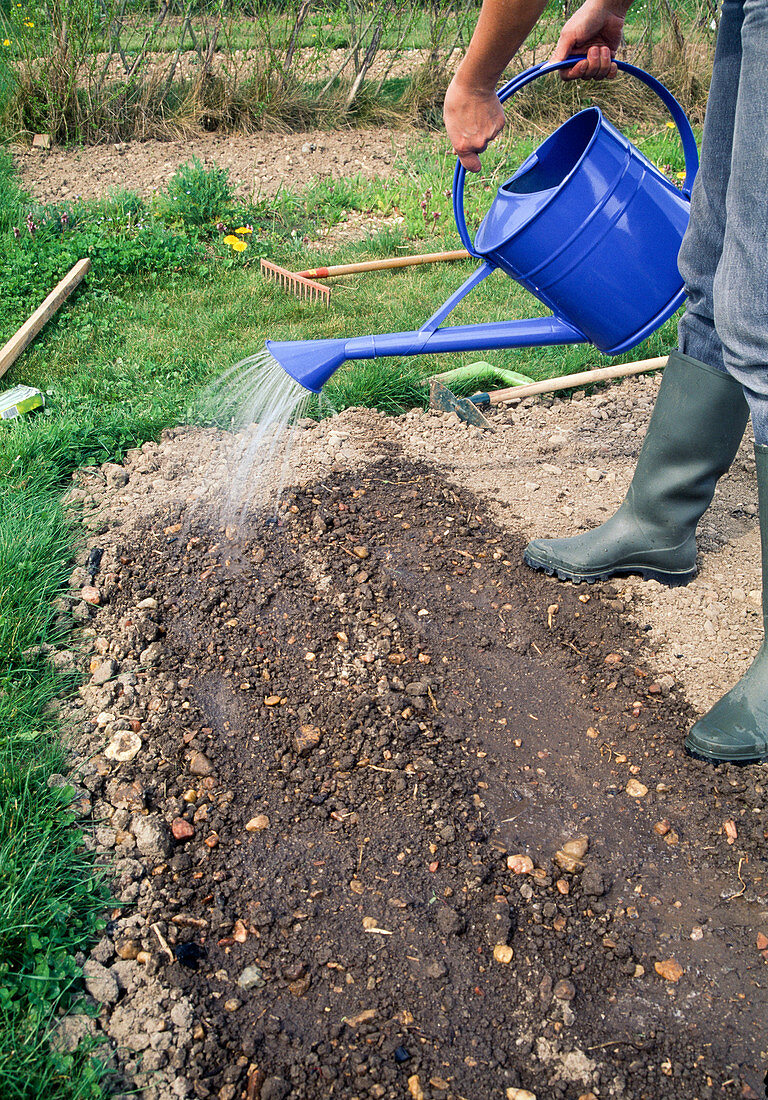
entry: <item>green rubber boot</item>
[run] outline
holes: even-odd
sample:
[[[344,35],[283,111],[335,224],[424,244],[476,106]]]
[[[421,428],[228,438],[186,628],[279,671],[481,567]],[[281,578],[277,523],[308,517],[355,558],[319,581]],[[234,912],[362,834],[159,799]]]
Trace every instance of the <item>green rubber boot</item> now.
[[[692,755],[713,762],[756,763],[768,760],[768,647],[765,640],[752,664],[743,677],[704,717],[694,724],[685,742],[686,749]],[[768,593],[765,588],[768,577],[768,446],[755,444],[761,534],[763,589],[763,615],[764,631],[768,630]]]
[[[527,565],[564,580],[594,582],[614,575],[632,573],[673,586],[686,584],[696,575],[696,525],[712,500],[717,479],[730,468],[742,438],[749,412],[741,385],[729,376],[677,351],[670,355],[634,475],[624,501],[613,517],[592,531],[569,538],[531,541],[523,557]]]

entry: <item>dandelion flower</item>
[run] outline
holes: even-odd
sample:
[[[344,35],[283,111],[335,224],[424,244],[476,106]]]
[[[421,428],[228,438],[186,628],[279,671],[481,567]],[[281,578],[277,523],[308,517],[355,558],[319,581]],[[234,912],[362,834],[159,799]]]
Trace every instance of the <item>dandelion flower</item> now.
[[[11,44],[10,40],[6,38],[3,42],[3,46],[6,47],[10,47]]]
[[[233,234],[228,234],[224,239],[224,243],[229,244],[234,251],[241,252],[247,248],[247,244]]]
[[[24,26],[28,27],[29,28],[34,28],[35,25],[33,21],[27,20],[24,21]]]
[[[666,127],[671,129],[675,129],[675,124],[673,121],[669,121],[666,123]]]
[[[248,225],[235,229],[235,233],[241,235],[245,234],[249,234],[253,232],[253,228],[249,225]]]

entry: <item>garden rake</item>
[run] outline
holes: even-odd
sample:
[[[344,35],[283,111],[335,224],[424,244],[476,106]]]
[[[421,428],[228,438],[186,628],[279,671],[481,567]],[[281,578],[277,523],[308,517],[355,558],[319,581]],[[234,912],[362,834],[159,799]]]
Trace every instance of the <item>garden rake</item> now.
[[[261,271],[264,277],[277,281],[287,290],[298,297],[313,300],[321,300],[328,306],[331,293],[331,287],[315,281],[324,278],[370,271],[398,268],[436,262],[447,262],[469,258],[469,253],[463,249],[446,252],[397,257],[309,269],[298,273],[293,273],[265,259],[261,259]]]

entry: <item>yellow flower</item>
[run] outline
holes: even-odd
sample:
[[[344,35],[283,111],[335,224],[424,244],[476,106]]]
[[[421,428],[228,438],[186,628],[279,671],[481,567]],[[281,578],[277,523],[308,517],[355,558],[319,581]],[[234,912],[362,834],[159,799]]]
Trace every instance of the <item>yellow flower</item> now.
[[[669,121],[665,124],[667,128],[673,129],[675,128],[675,124],[673,121]]]
[[[683,171],[676,173],[676,178],[680,180],[684,180],[687,174]]]
[[[230,245],[234,251],[241,252],[247,248],[247,244],[234,235],[230,234],[224,237],[224,242]]]
[[[25,20],[24,22],[24,26],[31,28],[33,28],[35,24],[34,23],[34,22],[29,20]]]
[[[3,42],[3,46],[8,48],[11,44],[10,40],[6,38]]]
[[[253,228],[249,226],[246,226],[235,229],[235,233],[242,235],[245,234],[249,234],[253,232]]]

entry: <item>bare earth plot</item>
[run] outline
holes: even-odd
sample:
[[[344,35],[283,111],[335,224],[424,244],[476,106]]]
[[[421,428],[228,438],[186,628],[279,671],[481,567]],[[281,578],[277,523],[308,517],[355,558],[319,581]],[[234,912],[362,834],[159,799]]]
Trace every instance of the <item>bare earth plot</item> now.
[[[125,465],[81,471],[72,490],[91,532],[91,573],[79,567],[62,610],[82,622],[82,649],[56,658],[85,669],[89,681],[64,712],[70,726],[82,809],[93,817],[87,841],[114,863],[120,907],[86,964],[89,992],[104,1004],[95,1026],[112,1044],[120,1089],[152,1100],[191,1097],[245,1100],[306,1097],[567,1098],[763,1097],[768,1043],[768,948],[765,768],[708,767],[683,756],[681,739],[693,718],[739,678],[760,643],[759,550],[751,453],[746,443],[701,528],[701,573],[688,588],[672,591],[634,579],[588,588],[560,584],[520,566],[522,544],[532,534],[567,533],[601,521],[619,503],[631,473],[659,383],[646,377],[579,399],[547,404],[531,399],[495,414],[496,433],[483,434],[445,415],[413,413],[395,420],[356,409],[298,431],[281,506],[231,518],[221,506],[240,449],[219,431],[179,429],[129,455]],[[63,1025],[61,1041],[72,1042],[90,1024],[80,1017]]]
[[[280,187],[301,188],[322,178],[385,177],[395,172],[394,161],[413,141],[415,132],[378,128],[365,130],[313,131],[283,135],[270,133],[221,135],[202,133],[188,139],[167,142],[151,141],[45,151],[16,146],[14,159],[24,186],[41,202],[99,198],[110,188],[127,188],[146,197],[164,188],[178,167],[196,157],[204,164],[229,169],[232,185],[240,196],[274,195]],[[447,140],[436,136],[435,144],[444,149]],[[419,131],[419,141],[426,140],[425,132]]]

